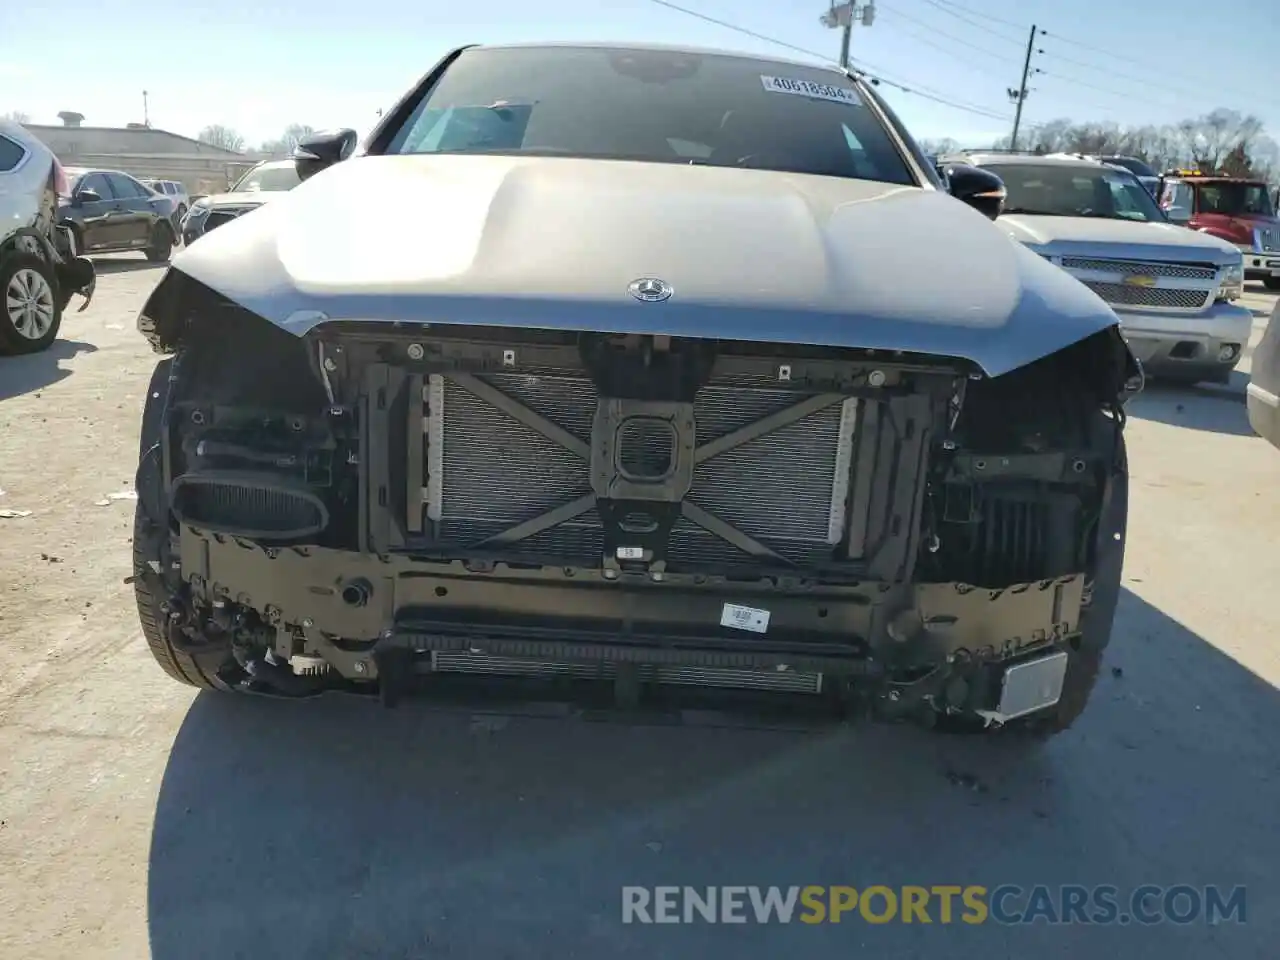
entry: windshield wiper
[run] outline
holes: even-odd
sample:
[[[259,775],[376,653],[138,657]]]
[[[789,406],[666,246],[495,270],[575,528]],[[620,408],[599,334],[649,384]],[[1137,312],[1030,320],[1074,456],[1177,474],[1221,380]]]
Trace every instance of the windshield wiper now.
[[[1065,213],[1058,211],[1054,211],[1023,207],[1011,207],[1005,206],[1002,211],[1002,214],[1018,214],[1048,216],[1069,216],[1074,214]]]

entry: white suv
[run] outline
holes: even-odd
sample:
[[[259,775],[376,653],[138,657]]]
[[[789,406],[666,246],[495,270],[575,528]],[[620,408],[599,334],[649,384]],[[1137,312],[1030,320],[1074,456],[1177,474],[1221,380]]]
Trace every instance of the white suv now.
[[[50,149],[20,125],[0,118],[0,354],[30,353],[45,349],[56,339],[64,309],[74,292],[91,298],[96,276],[92,261],[76,255],[74,239],[68,228],[56,226],[58,196],[67,190],[67,176]]]
[[[169,197],[174,201],[174,223],[179,225],[190,207],[190,200],[186,187],[178,181],[143,178],[141,182],[159,194]]]

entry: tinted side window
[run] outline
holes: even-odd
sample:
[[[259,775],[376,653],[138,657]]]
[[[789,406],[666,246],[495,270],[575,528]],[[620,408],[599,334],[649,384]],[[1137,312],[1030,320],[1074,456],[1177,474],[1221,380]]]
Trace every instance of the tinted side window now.
[[[130,199],[147,195],[145,189],[126,176],[114,173],[105,174],[111,183],[113,192],[117,198]]]
[[[109,200],[116,197],[105,175],[101,173],[90,173],[84,177],[77,189],[94,191],[104,200]]]
[[[14,170],[26,155],[26,151],[20,144],[0,135],[0,173],[7,172]]]

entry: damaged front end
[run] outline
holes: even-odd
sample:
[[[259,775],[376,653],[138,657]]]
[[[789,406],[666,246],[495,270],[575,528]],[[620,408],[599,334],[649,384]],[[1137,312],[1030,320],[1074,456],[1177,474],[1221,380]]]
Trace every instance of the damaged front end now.
[[[139,324],[167,360],[148,401],[139,478],[139,603],[157,601],[164,641],[200,664],[213,685],[296,695],[338,689],[378,692],[389,701],[425,685],[443,695],[468,677],[590,698],[596,690],[620,706],[748,692],[879,716],[1003,724],[1057,710],[1074,663],[1109,633],[1124,533],[1123,397],[1137,370],[1115,327],[995,379],[966,361],[885,351],[444,324],[320,323],[301,338],[281,330],[174,270],[154,293]]]
[[[96,270],[91,259],[78,255],[73,232],[66,225],[52,225],[39,218],[36,224],[15,230],[8,241],[14,253],[32,255],[49,265],[55,275],[60,309],[65,309],[74,294],[83,298],[77,312],[83,312],[92,300],[96,287]]]

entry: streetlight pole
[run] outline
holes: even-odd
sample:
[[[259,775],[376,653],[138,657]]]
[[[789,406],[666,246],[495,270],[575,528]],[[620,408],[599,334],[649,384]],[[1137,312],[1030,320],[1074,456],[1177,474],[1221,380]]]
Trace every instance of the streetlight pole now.
[[[819,20],[825,27],[842,29],[841,46],[839,64],[844,69],[849,70],[851,37],[854,22],[860,20],[865,27],[871,26],[874,21],[875,11],[874,0],[859,5],[853,0],[847,2],[834,4]]]

